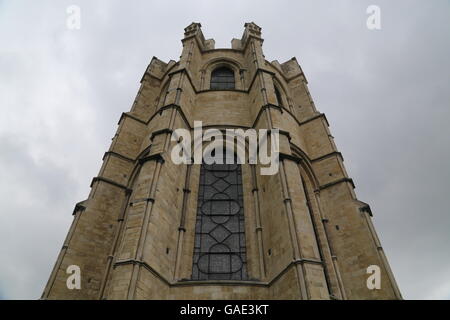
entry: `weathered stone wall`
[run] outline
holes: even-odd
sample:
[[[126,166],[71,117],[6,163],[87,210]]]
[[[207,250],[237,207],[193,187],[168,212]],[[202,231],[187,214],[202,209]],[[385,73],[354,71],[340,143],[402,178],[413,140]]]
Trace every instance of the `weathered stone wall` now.
[[[232,49],[214,49],[214,40],[204,40],[199,24],[194,23],[186,28],[180,61],[165,63],[154,57],[142,78],[140,88],[130,112],[123,114],[109,151],[105,154],[99,175],[93,181],[89,198],[76,206],[74,220],[43,295],[46,299],[397,299],[401,297],[372,224],[370,207],[356,198],[353,183],[345,171],[343,160],[334,143],[325,116],[317,111],[307,88],[307,81],[295,57],[284,63],[266,61],[263,54],[260,28],[253,23],[246,24],[242,40],[234,39]],[[261,165],[242,164],[248,281],[191,281],[200,165],[175,165],[169,156],[175,141],[170,141],[173,130],[181,128],[193,131],[194,121],[200,121],[209,128],[280,129],[280,168],[274,176],[260,175]],[[236,90],[210,90],[211,71],[220,66],[228,66],[235,74]],[[66,286],[66,268],[72,264],[80,266],[82,274],[82,290],[69,290]],[[366,285],[368,265],[380,265],[382,284],[380,290],[369,290]],[[281,93],[281,103],[276,99],[275,86]]]

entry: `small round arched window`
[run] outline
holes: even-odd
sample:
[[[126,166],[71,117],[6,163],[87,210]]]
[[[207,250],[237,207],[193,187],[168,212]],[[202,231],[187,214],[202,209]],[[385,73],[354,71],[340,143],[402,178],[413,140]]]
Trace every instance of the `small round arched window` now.
[[[231,89],[235,89],[235,85],[234,72],[230,69],[226,67],[219,67],[212,72],[211,76],[210,89],[222,90]]]

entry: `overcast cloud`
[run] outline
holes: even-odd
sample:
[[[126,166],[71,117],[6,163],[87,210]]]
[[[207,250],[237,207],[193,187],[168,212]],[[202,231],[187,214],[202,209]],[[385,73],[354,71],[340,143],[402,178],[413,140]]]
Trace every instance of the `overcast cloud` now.
[[[252,21],[263,27],[265,59],[283,62],[295,56],[306,74],[312,95],[318,109],[326,114],[338,148],[343,153],[347,170],[355,182],[357,198],[370,204],[374,213],[374,222],[403,295],[407,299],[450,299],[450,125],[450,1],[330,1],[136,1],[37,1],[0,1],[0,299],[36,299],[40,297],[72,220],[71,214],[76,202],[86,199],[91,180],[100,170],[102,154],[108,149],[121,113],[129,110],[139,87],[139,81],[152,55],[166,61],[179,59],[184,26],[201,21],[205,37],[216,39],[216,47],[230,47],[231,38],[241,38],[244,23]],[[366,28],[366,9],[371,3],[381,7],[381,30],[371,31]],[[81,30],[69,30],[66,26],[66,8],[72,3],[81,7]]]

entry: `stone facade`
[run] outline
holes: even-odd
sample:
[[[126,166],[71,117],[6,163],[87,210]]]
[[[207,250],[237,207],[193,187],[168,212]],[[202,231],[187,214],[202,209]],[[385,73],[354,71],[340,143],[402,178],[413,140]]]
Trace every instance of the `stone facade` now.
[[[131,110],[122,114],[118,129],[98,175],[93,179],[88,199],[77,204],[74,211],[74,219],[43,294],[42,299],[401,299],[400,293],[372,224],[370,206],[356,199],[352,179],[347,175],[341,154],[335,146],[325,115],[317,111],[308,90],[306,78],[295,57],[283,63],[266,61],[262,49],[261,28],[253,23],[246,23],[242,39],[232,39],[232,49],[214,49],[214,40],[204,39],[200,23],[193,23],[185,29],[182,54],[179,61],[163,62],[154,57],[143,75],[140,88]],[[242,164],[242,176],[248,280],[242,281],[220,280],[197,281],[191,280],[200,165],[175,165],[169,154],[175,142],[170,140],[174,129],[181,128],[192,130],[194,120],[200,120],[207,128],[280,129],[280,166],[277,175],[259,175],[259,165]],[[234,72],[235,90],[210,90],[211,72],[223,65]],[[81,270],[81,289],[69,290],[66,285],[68,265],[78,265]],[[375,264],[381,269],[381,289],[367,289],[367,268]]]

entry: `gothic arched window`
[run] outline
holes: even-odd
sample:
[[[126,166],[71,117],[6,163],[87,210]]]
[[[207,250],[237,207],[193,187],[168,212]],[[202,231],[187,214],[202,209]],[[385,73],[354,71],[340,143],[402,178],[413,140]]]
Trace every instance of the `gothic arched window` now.
[[[275,93],[278,105],[279,106],[283,106],[283,102],[282,97],[280,93],[280,92],[276,86],[275,88]]]
[[[211,89],[221,90],[226,89],[235,89],[235,85],[234,72],[230,69],[226,67],[219,67],[214,70],[211,74],[210,90]]]
[[[233,164],[201,164],[198,198],[192,276],[193,280],[247,280],[245,233],[241,168],[235,158]]]

